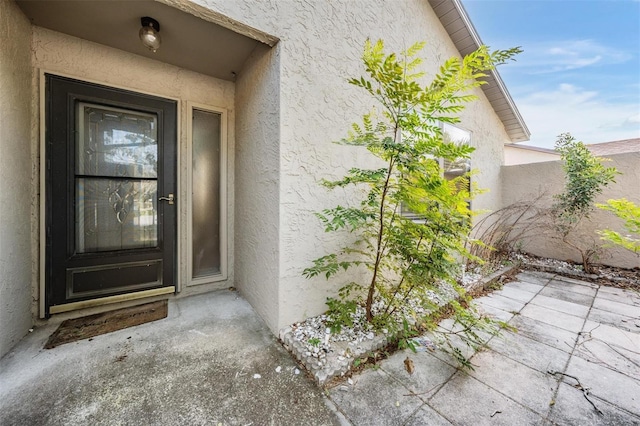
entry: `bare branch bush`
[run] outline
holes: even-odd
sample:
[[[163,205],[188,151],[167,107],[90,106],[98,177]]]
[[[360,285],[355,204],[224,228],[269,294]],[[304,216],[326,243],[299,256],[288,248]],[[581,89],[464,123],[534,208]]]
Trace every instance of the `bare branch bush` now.
[[[472,254],[490,264],[496,264],[508,257],[509,253],[519,251],[523,241],[549,228],[545,220],[549,215],[549,207],[542,207],[542,201],[547,194],[542,193],[530,200],[520,201],[500,209],[486,216],[473,227],[472,234],[474,238],[473,243],[470,248]]]
[[[604,254],[603,247],[594,239],[590,241],[575,231],[577,224],[569,229],[558,222],[558,214],[555,206],[549,206],[544,201],[550,197],[544,191],[531,199],[516,202],[498,210],[486,216],[475,225],[472,231],[473,238],[470,252],[475,256],[483,260],[489,267],[498,264],[508,258],[511,253],[522,252],[527,241],[537,238],[543,238],[569,247],[579,253],[583,270],[587,273],[592,273],[594,263]]]

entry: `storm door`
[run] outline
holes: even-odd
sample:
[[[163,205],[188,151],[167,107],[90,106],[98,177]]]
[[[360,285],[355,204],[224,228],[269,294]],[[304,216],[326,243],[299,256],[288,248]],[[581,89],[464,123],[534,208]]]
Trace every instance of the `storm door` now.
[[[46,297],[46,314],[61,311],[60,307],[77,302],[174,286],[176,250],[176,181],[177,109],[175,101],[54,76],[46,75]]]

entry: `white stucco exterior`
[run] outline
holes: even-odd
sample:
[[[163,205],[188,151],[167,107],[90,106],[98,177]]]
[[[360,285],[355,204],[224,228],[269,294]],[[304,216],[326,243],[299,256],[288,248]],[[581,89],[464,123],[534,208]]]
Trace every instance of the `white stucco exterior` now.
[[[535,199],[539,194],[546,194],[542,201],[543,205],[551,205],[553,195],[562,192],[565,177],[561,161],[535,163],[507,166],[503,167],[502,189],[504,207],[519,201]],[[640,205],[640,152],[635,153],[619,154],[608,156],[612,161],[606,163],[606,167],[614,167],[623,174],[616,176],[616,182],[607,187],[596,199],[596,203],[604,203],[609,199],[625,198]],[[583,220],[570,237],[572,241],[579,242],[585,249],[596,245],[607,245],[598,237],[597,230],[612,229],[626,235],[622,221],[616,218],[612,213],[596,209],[588,219]],[[522,241],[522,249],[535,255],[563,260],[569,259],[581,263],[580,253],[557,240],[548,238],[544,234]],[[605,248],[595,262],[625,268],[633,268],[640,267],[640,257],[626,250],[616,247]]]
[[[374,105],[346,81],[348,77],[360,75],[363,71],[359,60],[365,39],[383,39],[389,51],[399,51],[418,41],[428,41],[424,53],[426,71],[433,74],[444,60],[458,53],[427,1],[405,0],[391,3],[384,1],[315,2],[282,1],[273,2],[198,0],[198,4],[277,37],[281,40],[276,47],[278,62],[264,63],[265,73],[279,69],[279,79],[269,79],[269,83],[280,86],[279,98],[270,100],[273,107],[279,104],[279,170],[265,167],[261,182],[271,181],[269,188],[279,191],[267,195],[279,200],[278,224],[261,214],[261,207],[269,204],[259,190],[245,196],[245,200],[256,205],[238,210],[237,229],[263,228],[265,219],[267,232],[262,238],[278,235],[278,245],[257,249],[263,243],[259,229],[251,232],[257,237],[236,251],[236,259],[254,273],[238,272],[237,285],[275,331],[283,326],[324,311],[326,297],[335,293],[339,280],[328,283],[323,279],[305,280],[300,273],[317,257],[336,250],[344,243],[337,236],[325,234],[313,212],[342,203],[353,202],[349,193],[337,191],[329,192],[317,184],[322,177],[338,177],[354,164],[367,165],[368,152],[330,143],[344,136],[350,125]],[[482,188],[498,188],[504,143],[509,141],[503,126],[481,91],[477,90],[478,100],[463,113],[461,127],[472,132],[472,142],[477,149],[472,164],[481,171],[476,180]],[[473,202],[476,209],[494,209],[500,205],[500,191],[493,189]],[[265,266],[269,253],[276,253],[277,264]],[[276,307],[259,307],[265,300],[265,294]],[[242,182],[243,167],[236,169],[237,182]],[[251,142],[238,135],[238,147]],[[261,144],[271,140],[258,133],[250,137],[261,137]],[[238,96],[237,110],[243,110],[242,99]],[[244,78],[241,72],[238,82],[238,91]],[[259,211],[252,219],[247,211]],[[270,282],[276,276],[279,284]],[[238,164],[244,163],[238,154]]]
[[[280,248],[279,242],[280,226],[280,140],[281,122],[280,99],[280,48],[258,47],[247,62],[236,83],[237,131],[236,167],[235,172],[236,191],[235,222],[237,227],[235,255],[236,263],[236,285],[273,331],[278,327],[279,264]]]
[[[179,296],[236,286],[275,333],[284,326],[326,310],[325,301],[345,282],[303,279],[302,272],[313,259],[343,247],[345,236],[326,234],[313,213],[339,204],[359,203],[352,192],[341,190],[328,191],[319,185],[320,178],[338,178],[353,166],[365,167],[374,163],[366,150],[331,143],[345,136],[350,125],[375,105],[362,92],[347,83],[347,78],[363,74],[360,58],[365,39],[384,39],[388,51],[401,51],[419,40],[428,42],[422,54],[428,75],[433,75],[445,59],[459,54],[427,0],[356,0],[347,2],[279,0],[260,2],[251,0],[160,0],[161,2],[209,20],[228,16],[231,28],[238,25],[270,40],[280,40],[272,47],[260,43],[239,71],[234,82],[220,80],[147,58],[32,25],[12,1],[2,3],[2,31],[19,35],[2,44],[2,115],[3,179],[21,183],[2,195],[17,203],[10,220],[5,221],[7,203],[3,202],[2,266],[15,257],[30,258],[31,262],[15,262],[1,288],[10,298],[23,301],[12,332],[18,339],[38,313],[38,300],[41,288],[41,177],[39,172],[42,149],[40,112],[42,99],[41,75],[46,72],[174,99],[179,102],[179,200],[187,200],[185,180],[188,176],[186,115],[188,102],[222,108],[228,112],[227,207],[229,279],[208,285],[188,286],[186,244],[190,244],[186,229],[187,203],[179,203],[178,227],[181,247],[177,261]],[[504,144],[510,141],[502,123],[481,90],[474,91],[479,98],[462,113],[460,127],[472,133],[471,143],[477,149],[472,158],[478,186],[490,190],[472,202],[475,210],[494,210],[502,205],[501,174]],[[3,328],[1,356],[15,339],[5,341]],[[31,100],[8,108],[7,99]],[[11,126],[4,126],[5,119],[16,116]],[[13,58],[10,67],[3,62],[5,57]],[[7,231],[15,241],[3,237]],[[20,199],[24,191],[32,196]]]
[[[27,19],[13,2],[1,1],[0,8],[0,179],[3,183],[0,198],[0,356],[7,352],[28,330],[32,324],[31,311],[31,265],[34,260],[31,241],[32,229],[32,197],[35,192],[32,183],[33,164],[31,160],[30,140],[32,119],[30,46],[31,26]]]

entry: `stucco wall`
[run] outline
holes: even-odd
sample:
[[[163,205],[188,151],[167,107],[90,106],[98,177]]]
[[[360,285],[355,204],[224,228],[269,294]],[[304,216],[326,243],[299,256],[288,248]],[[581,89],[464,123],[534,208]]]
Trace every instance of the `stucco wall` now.
[[[530,200],[542,193],[548,194],[543,200],[543,205],[549,205],[553,202],[551,196],[561,192],[564,184],[564,174],[561,161],[509,166],[503,167],[503,202],[505,206],[523,200]],[[611,162],[607,162],[606,166],[614,166],[623,174],[616,177],[616,182],[605,189],[596,201],[601,203],[607,200],[625,197],[636,204],[640,204],[640,153],[610,155]],[[609,228],[624,233],[622,222],[611,213],[596,209],[588,220],[583,221],[571,238],[588,246],[594,244],[602,244],[595,230]],[[554,239],[540,237],[524,241],[521,249],[536,255],[564,260],[570,259],[580,261],[579,253]],[[629,251],[618,248],[608,248],[596,262],[610,265],[629,268],[640,267],[640,258]]]
[[[236,80],[237,132],[236,157],[236,207],[236,246],[235,250],[236,268],[236,284],[243,295],[274,331],[278,327],[279,239],[280,225],[279,221],[280,183],[280,86],[279,47],[258,46],[247,62]]]
[[[40,69],[52,73],[155,95],[178,99],[180,103],[179,121],[179,189],[177,197],[179,210],[178,221],[181,249],[179,253],[179,279],[182,286],[181,296],[207,291],[217,288],[226,288],[234,285],[234,231],[234,183],[235,111],[234,107],[235,87],[233,82],[224,81],[98,44],[39,27],[33,27],[32,59],[34,70],[32,93],[36,103],[40,95],[39,91]],[[210,106],[226,108],[228,112],[228,144],[227,175],[228,217],[227,222],[228,244],[228,279],[217,283],[188,287],[186,246],[190,243],[187,239],[187,207],[186,178],[190,165],[185,162],[187,155],[187,101]],[[39,122],[34,119],[33,153],[40,153]],[[34,261],[33,285],[34,297],[38,298],[38,267]],[[37,170],[39,159],[38,154],[32,157],[32,166]],[[36,254],[39,236],[36,232],[33,236]],[[39,186],[39,176],[33,183],[35,187]],[[33,220],[39,221],[36,209]]]
[[[255,294],[272,294],[278,289],[277,304],[263,308],[266,312],[277,311],[276,318],[268,314],[268,323],[273,331],[292,322],[324,311],[326,297],[335,293],[339,280],[329,283],[322,279],[306,280],[301,275],[303,269],[311,264],[311,260],[338,249],[344,242],[344,236],[326,234],[312,212],[337,205],[357,202],[349,191],[327,191],[317,184],[322,177],[337,177],[353,166],[370,164],[369,155],[365,150],[340,146],[330,143],[345,135],[350,123],[369,111],[373,104],[359,91],[345,82],[348,77],[360,75],[364,70],[359,61],[365,39],[384,39],[389,50],[402,50],[417,41],[427,40],[428,44],[423,53],[428,60],[424,68],[433,74],[444,60],[458,53],[426,0],[311,2],[288,0],[257,2],[249,0],[194,0],[199,4],[277,37],[281,40],[278,44],[280,98],[279,171],[270,168],[271,179],[279,180],[279,242],[271,241],[264,250],[277,251],[277,266],[272,266],[262,283],[248,281],[244,284],[262,286]],[[481,170],[478,179],[481,187],[495,188],[474,202],[477,209],[496,209],[500,204],[499,178],[502,161],[502,144],[509,141],[502,125],[479,89],[480,100],[463,112],[461,126],[473,133],[473,143],[478,149],[472,161]],[[258,268],[256,274],[262,270],[265,260],[257,256],[243,264],[243,268]],[[272,279],[276,269],[278,283],[264,282]],[[257,188],[252,194],[256,197],[263,196]],[[236,172],[237,179],[244,171],[239,167]],[[162,0],[169,4],[182,0]],[[270,299],[258,303],[275,303]],[[344,277],[345,283],[354,277]]]
[[[30,239],[31,234],[32,166],[30,155],[31,104],[31,77],[30,54],[31,24],[13,1],[1,1],[0,6],[0,180],[4,184],[0,194],[0,358],[27,332],[31,325],[31,271],[32,257]]]

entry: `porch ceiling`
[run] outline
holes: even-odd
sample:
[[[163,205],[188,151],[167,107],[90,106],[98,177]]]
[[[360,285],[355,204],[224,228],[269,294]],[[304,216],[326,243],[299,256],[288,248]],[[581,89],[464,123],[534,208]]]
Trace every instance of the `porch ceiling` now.
[[[238,27],[237,22],[225,27],[156,1],[133,1],[111,0],[106,1],[68,0],[57,1],[35,0],[17,0],[16,2],[33,24],[39,26],[164,62],[220,79],[232,81],[256,46],[262,42],[272,45],[277,40],[254,29],[240,28],[240,32],[228,29]],[[141,26],[140,17],[149,16],[159,21],[162,43],[160,48],[155,54],[143,46],[138,37]],[[259,36],[253,38],[243,34],[251,34]]]

